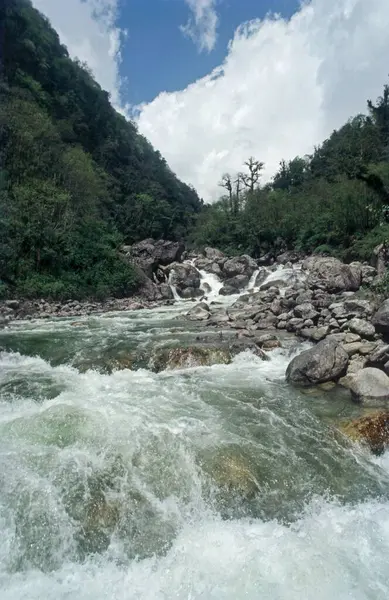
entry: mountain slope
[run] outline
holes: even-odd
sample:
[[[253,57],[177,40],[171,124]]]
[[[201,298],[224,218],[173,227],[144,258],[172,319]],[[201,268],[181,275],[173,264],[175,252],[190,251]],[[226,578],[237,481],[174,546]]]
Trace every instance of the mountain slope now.
[[[161,156],[137,130],[134,123],[129,122],[111,107],[108,93],[100,88],[85,65],[70,59],[67,51],[46,18],[33,8],[29,0],[6,0],[0,7],[1,38],[3,51],[0,78],[0,278],[4,294],[7,286],[23,295],[79,296],[129,293],[136,283],[132,269],[118,260],[116,249],[123,242],[130,243],[146,237],[178,239],[185,235],[202,205],[195,191],[177,179]]]

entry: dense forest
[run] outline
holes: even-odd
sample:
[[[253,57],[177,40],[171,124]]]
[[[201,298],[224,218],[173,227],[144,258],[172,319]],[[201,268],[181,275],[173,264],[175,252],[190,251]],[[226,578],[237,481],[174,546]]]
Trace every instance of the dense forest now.
[[[0,4],[1,67],[0,76],[0,295],[13,294],[29,296],[71,297],[121,295],[131,292],[137,284],[136,272],[120,259],[117,250],[123,242],[129,244],[146,237],[182,239],[203,206],[195,191],[178,180],[161,156],[137,130],[135,123],[129,122],[112,108],[108,93],[102,90],[84,64],[70,59],[68,52],[45,17],[33,8],[29,0],[7,0]]]
[[[370,260],[374,246],[389,238],[389,86],[385,85],[382,96],[375,101],[368,101],[368,114],[353,117],[309,156],[298,157],[288,162],[282,161],[278,171],[269,184],[260,184],[264,164],[252,157],[243,165],[241,173],[223,175],[220,185],[225,192],[216,204],[206,207],[199,216],[197,225],[192,233],[192,243],[197,246],[208,244],[216,246],[232,254],[246,252],[254,256],[270,251],[276,253],[286,248],[309,253],[315,252],[336,255],[347,261],[358,259]]]

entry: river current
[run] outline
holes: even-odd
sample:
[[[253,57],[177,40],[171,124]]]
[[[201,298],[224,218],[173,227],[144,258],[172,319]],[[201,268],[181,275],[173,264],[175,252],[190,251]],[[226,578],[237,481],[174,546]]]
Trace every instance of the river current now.
[[[302,350],[302,345],[286,337],[282,348],[269,353],[269,362],[242,351],[231,364],[151,372],[148,361],[155,348],[174,343],[187,343],[199,337],[201,326],[188,323],[182,316],[187,307],[179,303],[172,307],[73,319],[16,322],[0,332],[0,600],[260,600],[387,600],[389,596],[389,454],[377,458],[345,439],[335,424],[362,414],[343,392],[298,391],[285,384],[284,371],[292,356]],[[142,357],[136,371],[129,367],[134,353]],[[219,333],[207,331],[216,339]]]

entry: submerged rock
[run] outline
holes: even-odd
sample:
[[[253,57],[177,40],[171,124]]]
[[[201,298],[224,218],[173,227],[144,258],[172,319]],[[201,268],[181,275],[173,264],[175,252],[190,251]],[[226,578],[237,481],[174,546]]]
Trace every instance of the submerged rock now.
[[[286,375],[287,382],[303,386],[309,386],[337,379],[343,376],[346,372],[349,358],[347,353],[338,343],[325,339],[312,348],[303,352],[292,360],[287,368]]]
[[[381,412],[374,415],[363,417],[353,421],[350,423],[340,426],[340,430],[348,437],[355,441],[362,442],[368,445],[373,453],[380,454],[386,450],[389,446],[389,412]]]
[[[238,446],[233,445],[228,447],[220,449],[208,460],[203,460],[201,466],[208,474],[212,480],[218,487],[223,489],[230,494],[235,494],[240,496],[244,499],[251,499],[261,490],[257,478],[257,467],[250,457],[245,454]]]
[[[200,344],[187,347],[166,347],[158,348],[154,351],[149,363],[149,368],[155,372],[159,372],[163,370],[169,370],[187,368],[202,366],[211,366],[215,364],[229,364],[236,355],[246,350],[250,351],[264,360],[268,360],[268,357],[254,341],[243,338],[224,345],[208,344]]]

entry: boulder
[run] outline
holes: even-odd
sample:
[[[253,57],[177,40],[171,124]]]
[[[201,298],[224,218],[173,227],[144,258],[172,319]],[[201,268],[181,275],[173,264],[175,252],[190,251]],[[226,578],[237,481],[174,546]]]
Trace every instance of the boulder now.
[[[375,405],[381,405],[389,402],[389,377],[381,370],[372,367],[368,367],[360,370],[352,376],[352,380],[349,386],[354,400],[360,403]]]
[[[250,278],[254,272],[257,268],[257,264],[254,259],[247,255],[242,255],[228,260],[224,263],[223,270],[224,277],[228,279],[232,278],[238,275],[244,275]]]
[[[217,262],[225,257],[224,253],[217,249],[209,247],[205,247],[207,248],[204,248],[204,253],[206,258],[213,262]]]
[[[311,257],[304,262],[304,267],[310,271],[307,280],[308,287],[324,289],[328,292],[340,292],[350,290],[358,290],[361,284],[362,275],[361,270],[356,267],[352,267],[343,263],[337,259],[330,257],[318,257],[320,258]]]
[[[198,270],[190,264],[182,263],[184,264],[172,263],[170,270],[170,275],[169,280],[170,284],[175,286],[179,295],[184,298],[188,298],[202,295],[200,288],[200,283],[201,279]]]
[[[350,298],[345,300],[343,304],[344,310],[348,315],[353,316],[371,316],[373,313],[373,307],[370,302],[365,300],[361,300],[356,298]]]
[[[235,294],[246,287],[249,281],[249,277],[246,275],[237,275],[229,279],[225,280],[224,284],[219,293],[222,295],[228,295]]]
[[[380,412],[376,414],[363,417],[346,424],[340,426],[340,430],[348,437],[354,441],[361,442],[367,445],[374,454],[382,454],[389,446],[389,412]]]
[[[372,324],[365,320],[357,318],[352,318],[346,325],[350,331],[361,336],[363,338],[369,339],[375,337],[375,328]]]
[[[286,373],[286,378],[288,382],[299,385],[306,386],[322,383],[340,378],[346,373],[348,362],[348,354],[338,343],[325,339],[312,348],[303,352],[292,360],[288,366]]]
[[[156,241],[150,238],[129,246],[123,246],[121,250],[124,254],[146,274],[150,279],[153,275],[160,265],[165,266],[180,260],[184,251],[184,246],[181,242],[176,242],[161,240]]]
[[[18,300],[14,299],[9,299],[11,300],[6,300],[5,303],[4,303],[6,307],[12,310],[16,310],[20,307],[20,303]]]
[[[389,333],[389,299],[386,299],[375,314],[373,315],[372,319],[372,323],[375,327],[378,332],[383,333]]]
[[[315,320],[319,315],[319,313],[317,312],[312,304],[308,302],[305,302],[305,303],[298,305],[294,308],[294,314],[297,318],[301,318],[305,320],[310,319]]]
[[[188,311],[187,316],[188,319],[194,321],[205,321],[209,319],[210,318],[210,314],[208,305],[204,302],[202,302],[197,305]]]

